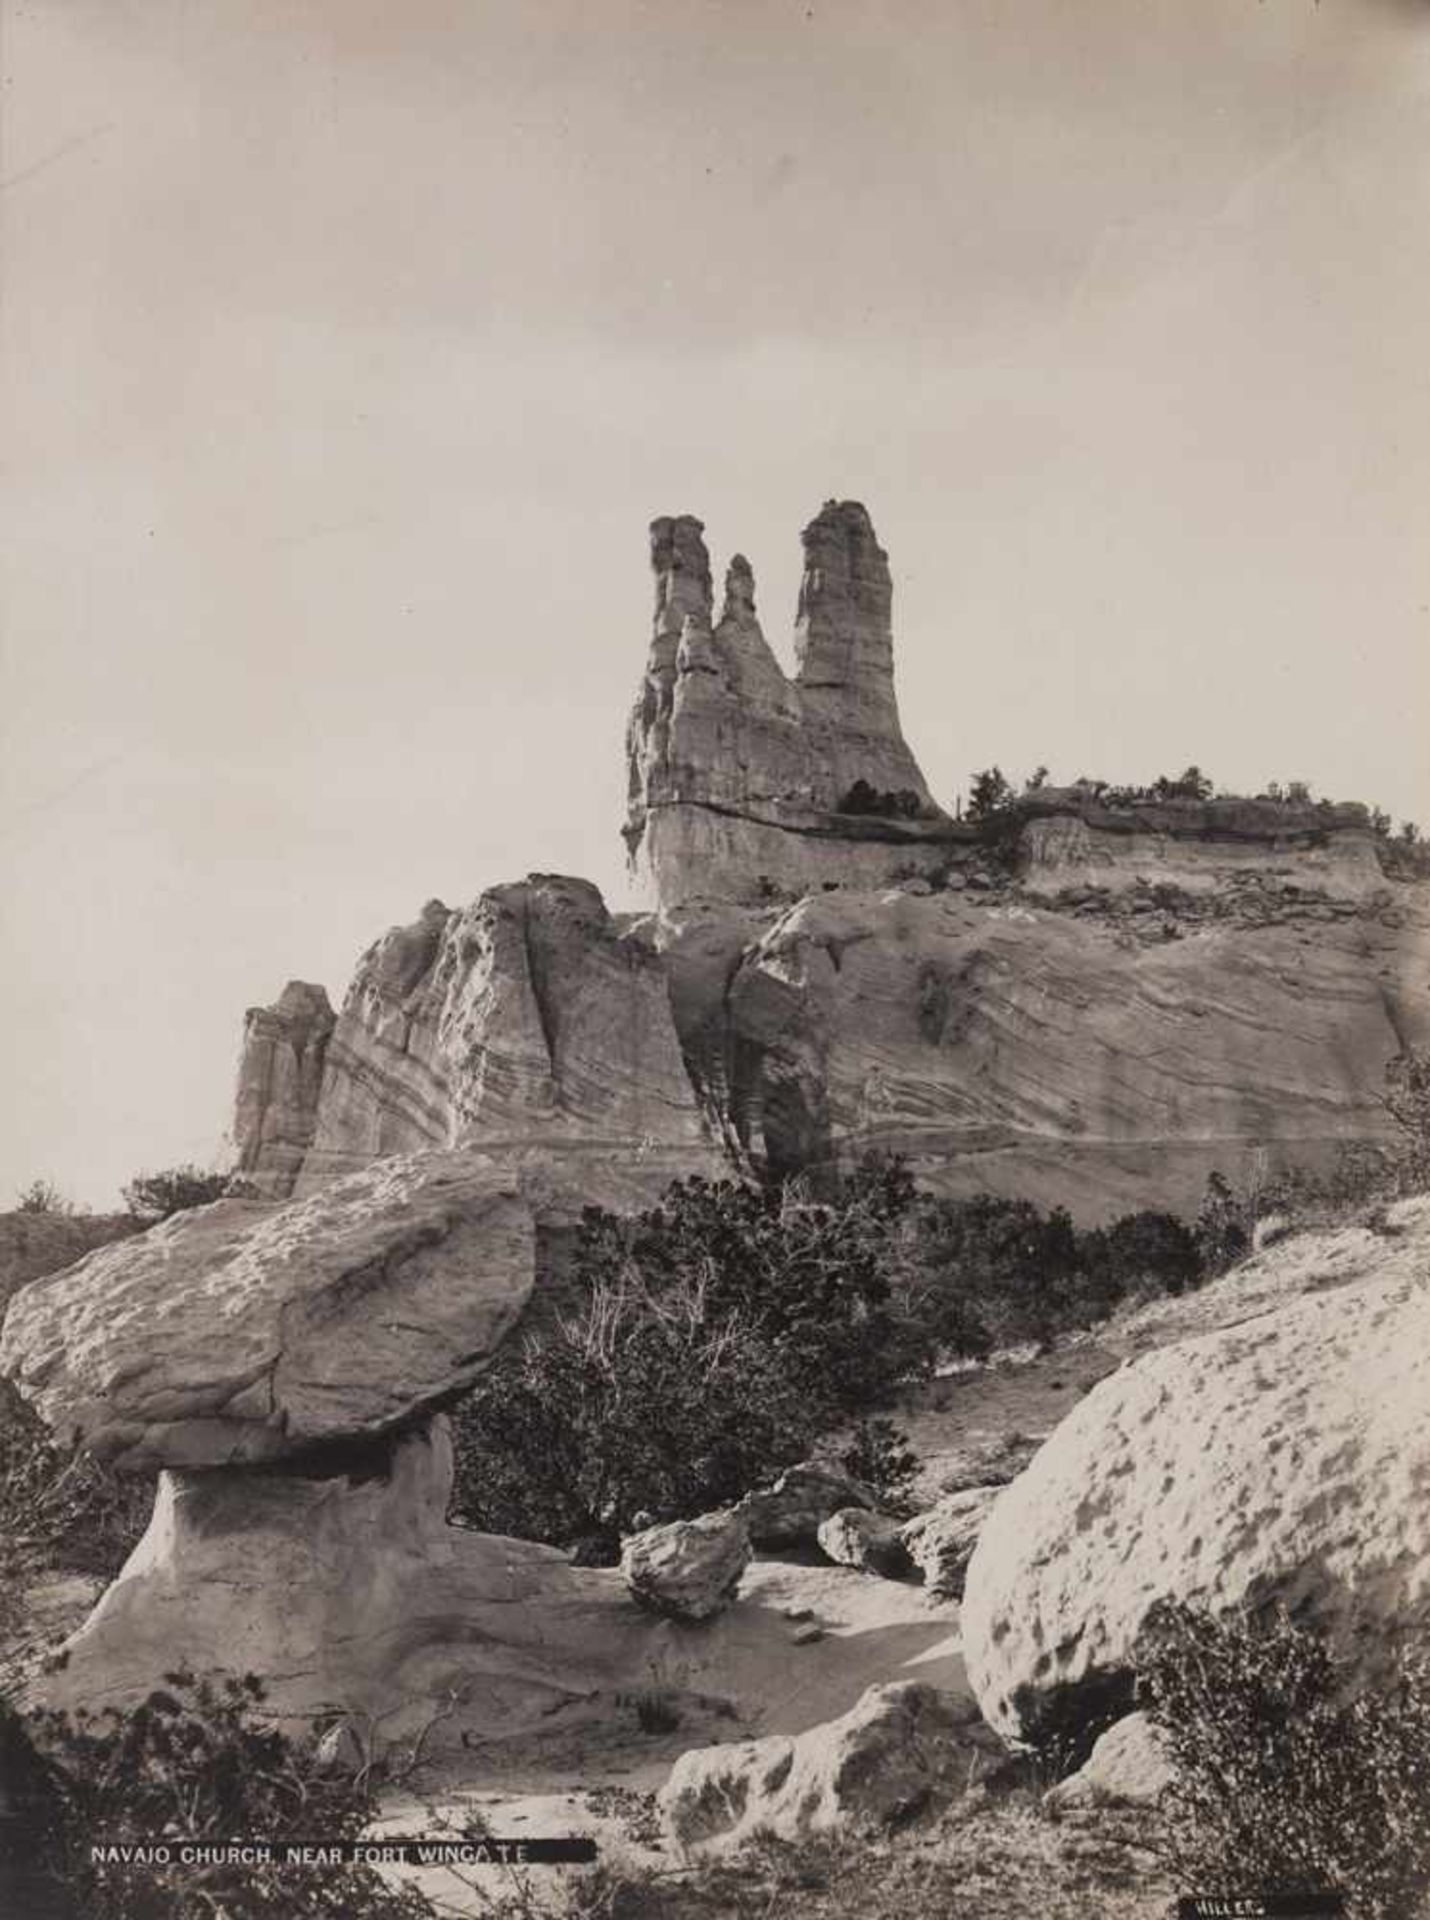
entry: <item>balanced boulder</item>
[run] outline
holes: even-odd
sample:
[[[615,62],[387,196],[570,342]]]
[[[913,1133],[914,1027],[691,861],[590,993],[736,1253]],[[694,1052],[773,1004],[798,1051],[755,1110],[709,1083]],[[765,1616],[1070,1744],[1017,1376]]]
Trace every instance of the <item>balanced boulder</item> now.
[[[479,1155],[452,1152],[381,1161],[301,1202],[282,1205],[228,1199],[177,1214],[143,1234],[98,1249],[74,1266],[28,1285],[11,1301],[0,1340],[0,1365],[54,1428],[125,1469],[210,1466],[291,1458],[336,1438],[396,1429],[470,1383],[520,1317],[535,1283],[533,1212],[515,1177]]]

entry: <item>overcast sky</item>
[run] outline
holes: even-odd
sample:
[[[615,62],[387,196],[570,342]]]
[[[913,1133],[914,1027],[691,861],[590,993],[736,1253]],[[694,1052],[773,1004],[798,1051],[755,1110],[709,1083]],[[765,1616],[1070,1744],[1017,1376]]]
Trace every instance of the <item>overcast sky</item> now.
[[[1293,778],[1430,823],[1430,6],[1365,0],[375,0],[0,0],[3,652],[0,656],[0,1207],[37,1175],[101,1206],[135,1170],[220,1153],[244,1009],[303,976],[340,995],[359,950],[435,893],[453,904],[532,869],[588,874],[621,904],[622,730],[649,632],[646,525],[656,513],[699,513],[717,565],[747,552],[767,633],[788,658],[802,525],[828,496],[862,498],[891,557],[904,725],[936,793],[950,804],[977,766],[1142,780],[1197,760],[1228,788]]]

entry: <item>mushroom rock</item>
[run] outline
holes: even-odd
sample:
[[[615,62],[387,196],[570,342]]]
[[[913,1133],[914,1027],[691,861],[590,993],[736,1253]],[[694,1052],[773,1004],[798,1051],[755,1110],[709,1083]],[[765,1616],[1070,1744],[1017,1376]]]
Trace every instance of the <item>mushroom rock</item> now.
[[[0,1337],[0,1365],[57,1431],[130,1471],[169,1465],[194,1468],[302,1457],[328,1441],[395,1429],[470,1383],[525,1310],[535,1277],[535,1221],[517,1176],[480,1157],[451,1153],[381,1162],[304,1200],[283,1205],[228,1199],[177,1214],[147,1232],[94,1251],[74,1266],[31,1283],[12,1298]]]

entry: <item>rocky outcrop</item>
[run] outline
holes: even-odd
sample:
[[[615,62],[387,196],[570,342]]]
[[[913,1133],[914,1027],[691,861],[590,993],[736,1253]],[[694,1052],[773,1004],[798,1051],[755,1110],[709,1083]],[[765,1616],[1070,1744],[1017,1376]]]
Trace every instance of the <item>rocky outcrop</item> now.
[[[628,730],[629,808],[626,836],[633,869],[647,881],[651,899],[664,907],[704,898],[735,902],[831,882],[877,884],[901,865],[937,866],[950,824],[935,805],[901,731],[894,690],[888,562],[862,505],[830,501],[804,532],[805,565],[796,622],[796,674],[787,679],[759,628],[750,563],[737,554],[730,564],[718,621],[701,522],[689,516],[658,519],[651,527],[651,560],[656,582],[654,629],[646,673]]]
[[[593,1147],[635,1159],[654,1151],[686,1157],[685,1171],[711,1171],[717,1161],[680,1051],[661,962],[639,934],[625,934],[608,913],[597,889],[585,881],[536,874],[521,883],[491,889],[463,911],[430,901],[414,924],[391,930],[363,955],[326,1046],[320,1083],[304,1082],[315,1101],[307,1126],[310,1141],[299,1165],[275,1144],[284,1130],[259,1096],[256,1074],[235,1118],[241,1167],[267,1191],[306,1193],[381,1156],[463,1144],[558,1153]]]
[[[969,1676],[988,1720],[1010,1739],[1027,1739],[1107,1706],[1127,1684],[1135,1644],[1157,1602],[1171,1599],[1216,1613],[1284,1605],[1301,1624],[1325,1636],[1350,1678],[1370,1679],[1397,1648],[1430,1641],[1430,1198],[1392,1207],[1383,1237],[1357,1230],[1324,1237],[1324,1271],[1335,1289],[1146,1354],[1096,1385],[995,1504],[969,1566],[962,1617]],[[1309,1245],[1304,1237],[1269,1250],[1254,1263],[1265,1277],[1282,1261],[1304,1270]],[[1235,1272],[1218,1285],[1234,1302]]]
[[[778,1168],[817,1167],[878,1147],[910,1155],[924,1183],[950,1193],[989,1191],[1069,1206],[1084,1221],[1154,1204],[1193,1214],[1212,1168],[1235,1177],[1261,1148],[1298,1164],[1327,1165],[1343,1141],[1385,1139],[1391,1130],[1381,1101],[1385,1065],[1404,1045],[1430,1042],[1430,916],[1421,908],[1365,913],[1307,904],[1263,925],[1206,924],[1181,937],[1139,940],[1117,919],[1082,917],[1008,896],[893,891],[814,894],[779,914],[733,965],[718,994],[728,1035],[729,1107],[748,1147]]]
[[[1003,1490],[1001,1486],[987,1486],[951,1493],[939,1501],[937,1505],[906,1523],[899,1538],[909,1560],[918,1569],[933,1599],[957,1599],[963,1596],[967,1567],[995,1502]]]
[[[696,1622],[709,1620],[732,1602],[752,1552],[745,1521],[734,1511],[720,1511],[691,1520],[679,1520],[646,1529],[624,1541],[620,1569],[633,1598],[645,1609],[672,1619]]]
[[[737,1509],[747,1528],[752,1544],[761,1551],[816,1546],[819,1527],[834,1513],[855,1508],[873,1510],[876,1501],[868,1488],[843,1470],[823,1462],[804,1462],[784,1470],[769,1487],[747,1494]]]
[[[921,1684],[907,1682],[871,1687],[847,1715],[794,1737],[779,1736],[688,1751],[678,1760],[657,1800],[669,1840],[688,1854],[733,1851],[760,1833],[791,1841],[834,1830],[877,1832],[900,1829],[935,1816],[977,1778],[996,1774],[1005,1759],[1002,1749],[966,1699]]]
[[[293,1459],[331,1441],[391,1430],[468,1384],[522,1314],[534,1285],[534,1214],[515,1177],[476,1156],[438,1155],[382,1162],[300,1203],[280,1206],[229,1199],[178,1214],[148,1232],[101,1249],[60,1274],[34,1282],[12,1299],[0,1340],[0,1364],[53,1427],[126,1470]]]
[[[235,1104],[234,1135],[238,1147],[236,1173],[262,1197],[283,1197],[289,1194],[313,1139],[327,1050],[337,1020],[323,987],[291,980],[273,1007],[250,1009],[246,1014]]]

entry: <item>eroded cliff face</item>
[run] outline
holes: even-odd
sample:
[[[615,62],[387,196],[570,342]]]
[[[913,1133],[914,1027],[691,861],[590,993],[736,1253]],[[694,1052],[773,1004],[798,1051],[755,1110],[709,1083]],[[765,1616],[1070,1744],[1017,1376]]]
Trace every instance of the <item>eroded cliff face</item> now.
[[[1150,1205],[1193,1211],[1210,1171],[1330,1163],[1343,1143],[1387,1138],[1383,1070],[1403,1047],[1430,1045],[1430,885],[1386,878],[1364,808],[1238,799],[1131,801],[1092,787],[1038,789],[989,822],[953,820],[936,806],[901,733],[893,683],[889,565],[862,506],[830,502],[805,530],[794,676],[785,675],[760,630],[749,563],[731,560],[718,619],[700,521],[660,518],[650,532],[657,602],[650,656],[626,742],[631,800],[625,838],[653,906],[643,917],[613,918],[588,882],[537,875],[454,912],[436,901],[364,954],[335,1024],[320,989],[290,987],[275,1009],[251,1014],[237,1121],[242,1169],[266,1194],[305,1193],[380,1156],[472,1142],[504,1155],[604,1155],[603,1190],[654,1197],[660,1178],[752,1161],[779,1171],[832,1169],[875,1147],[909,1154],[924,1183],[953,1193],[987,1190],[1068,1206],[1083,1222]]]
[[[651,527],[651,560],[656,586],[654,629],[646,671],[628,729],[629,812],[625,833],[633,871],[651,903],[669,907],[697,900],[748,901],[831,882],[878,885],[899,869],[937,867],[949,827],[901,733],[894,687],[889,566],[864,507],[854,502],[828,502],[803,533],[805,564],[796,621],[796,674],[788,679],[765,639],[755,611],[754,574],[742,554],[730,561],[718,620],[702,523],[688,516],[657,519]]]
[[[643,938],[621,932],[594,886],[581,880],[540,875],[489,891],[463,910],[430,901],[414,924],[390,930],[363,955],[323,1051],[322,1070],[301,1126],[273,1120],[256,1093],[270,1046],[270,1020],[250,1014],[249,1047],[265,1049],[251,1066],[246,1051],[236,1120],[241,1166],[265,1194],[307,1193],[378,1158],[427,1148],[476,1145],[521,1152],[589,1146],[637,1157],[671,1153],[673,1170],[709,1170],[715,1163],[694,1090],[684,1067],[660,960]],[[286,1142],[306,1127],[309,1143],[295,1166]],[[268,1077],[286,1090],[292,1078]]]

